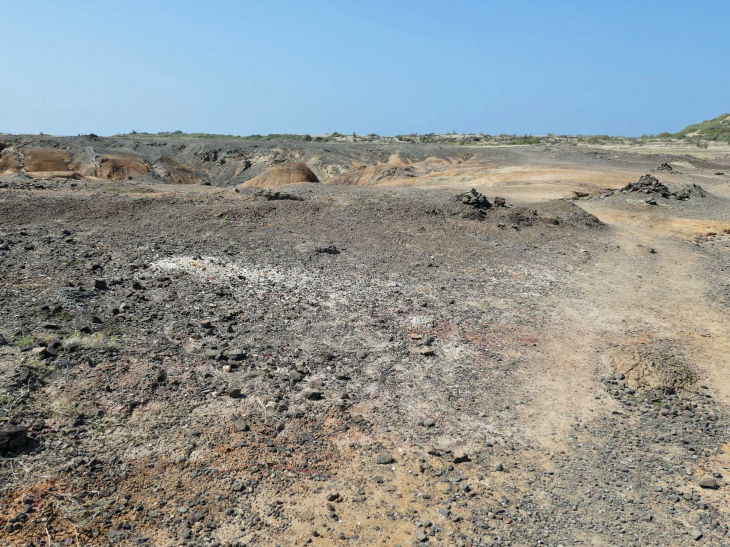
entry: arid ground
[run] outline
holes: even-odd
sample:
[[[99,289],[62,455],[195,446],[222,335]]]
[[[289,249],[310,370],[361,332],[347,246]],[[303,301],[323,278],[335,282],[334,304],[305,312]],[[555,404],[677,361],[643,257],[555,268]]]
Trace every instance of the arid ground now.
[[[0,146],[0,545],[300,546],[607,546],[730,545],[730,146],[478,146],[410,144],[281,142],[131,137],[3,136]]]

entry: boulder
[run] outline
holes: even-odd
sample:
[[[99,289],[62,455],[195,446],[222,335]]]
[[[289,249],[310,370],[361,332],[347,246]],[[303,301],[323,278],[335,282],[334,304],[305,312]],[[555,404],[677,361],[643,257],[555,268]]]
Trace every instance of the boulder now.
[[[0,426],[0,452],[7,452],[21,448],[27,443],[27,427],[20,425],[5,424]]]

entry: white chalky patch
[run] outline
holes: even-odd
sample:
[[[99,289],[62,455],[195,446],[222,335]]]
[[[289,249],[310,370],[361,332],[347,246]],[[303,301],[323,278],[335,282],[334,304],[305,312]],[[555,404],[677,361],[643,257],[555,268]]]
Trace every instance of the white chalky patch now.
[[[295,288],[305,283],[312,283],[312,278],[303,271],[286,270],[269,267],[251,267],[238,264],[214,257],[206,257],[196,258],[179,256],[161,259],[151,264],[152,269],[172,271],[184,271],[203,280],[225,282],[240,282],[243,278],[250,283],[265,283],[281,285],[291,288]]]

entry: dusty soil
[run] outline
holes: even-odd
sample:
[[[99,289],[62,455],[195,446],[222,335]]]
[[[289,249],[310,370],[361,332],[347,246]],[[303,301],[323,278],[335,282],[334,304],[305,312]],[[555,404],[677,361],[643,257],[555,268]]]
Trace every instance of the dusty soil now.
[[[474,148],[407,145],[338,144],[2,136],[0,198],[0,543],[4,545],[309,545],[604,546],[728,545],[730,453],[730,281],[730,153],[640,151],[564,146]],[[304,162],[320,182],[263,188],[245,186],[285,162]],[[649,173],[667,187],[662,193],[621,189]],[[507,206],[489,208],[461,195],[473,187],[490,200],[504,196]]]

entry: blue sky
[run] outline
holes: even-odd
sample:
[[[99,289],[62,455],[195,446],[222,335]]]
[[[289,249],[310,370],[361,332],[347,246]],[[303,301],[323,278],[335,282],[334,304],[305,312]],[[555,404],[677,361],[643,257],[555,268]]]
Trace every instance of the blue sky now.
[[[575,1],[397,1],[186,1],[25,0],[3,3],[1,15],[0,132],[68,134],[175,130],[238,134],[351,132],[388,134],[433,132],[639,134],[672,131],[730,110],[730,1],[696,2],[661,0],[597,2]]]

